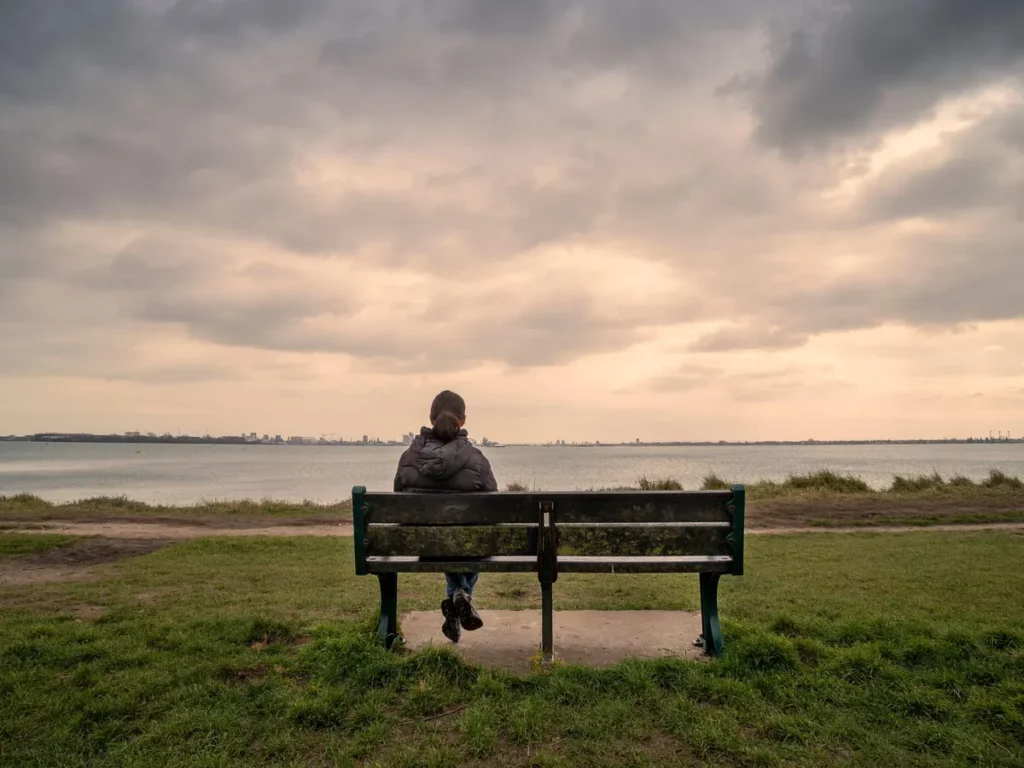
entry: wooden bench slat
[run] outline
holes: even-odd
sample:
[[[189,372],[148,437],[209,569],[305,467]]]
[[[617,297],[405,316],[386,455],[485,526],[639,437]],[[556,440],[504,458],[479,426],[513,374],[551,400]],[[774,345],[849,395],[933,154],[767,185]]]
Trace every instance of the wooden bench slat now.
[[[424,526],[371,524],[366,531],[366,551],[369,556],[385,556],[412,555],[428,557],[476,557],[531,555],[536,558],[538,546],[538,525],[470,526]]]
[[[598,528],[656,528],[660,529],[677,528],[715,528],[732,529],[731,523],[726,521],[684,521],[662,522],[621,522],[602,521],[598,522],[579,522],[559,523],[557,527],[561,530],[577,528],[587,529]]]
[[[445,493],[415,493],[399,494],[366,492],[362,501],[366,505],[365,522],[370,523],[395,523],[429,525],[491,525],[499,523],[536,523],[540,501],[553,501],[555,518],[558,523],[645,522],[728,522],[732,517],[726,508],[731,498],[731,491],[683,492],[551,492],[451,494]]]
[[[553,500],[555,508],[554,515],[557,526],[569,523],[600,523],[609,522],[628,523],[711,522],[730,522],[732,518],[727,508],[732,492],[720,491],[703,492],[617,492],[544,494],[543,498]]]
[[[559,557],[559,571],[567,573],[650,573],[711,572],[726,573],[733,559],[727,556],[674,556],[668,557],[646,556],[632,556],[616,557],[567,555]]]
[[[499,556],[465,560],[444,559],[424,560],[415,556],[374,556],[366,558],[369,573],[411,572],[537,572],[537,556]]]
[[[697,556],[730,555],[731,551],[727,539],[732,529],[728,526],[693,526],[642,524],[609,527],[605,525],[591,526],[571,526],[563,525],[558,527],[558,554],[560,564],[565,556],[577,555],[582,556],[668,556],[691,555]]]
[[[502,523],[536,523],[538,519],[538,505],[530,494],[514,493],[474,493],[464,494],[418,493],[396,494],[366,492],[362,498],[367,508],[365,515],[366,523],[393,523],[427,525],[490,525]]]

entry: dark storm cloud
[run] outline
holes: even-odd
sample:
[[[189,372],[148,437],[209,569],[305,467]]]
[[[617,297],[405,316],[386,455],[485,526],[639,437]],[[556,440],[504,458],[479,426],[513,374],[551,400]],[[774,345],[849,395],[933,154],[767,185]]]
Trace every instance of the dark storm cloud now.
[[[1020,161],[1024,147],[1024,105],[1006,110],[952,136],[942,150],[894,165],[884,171],[881,176],[867,185],[861,196],[861,213],[868,221],[917,217],[938,218],[981,209],[1009,208],[1011,216],[1019,217],[1024,208],[1024,165]]]
[[[906,237],[902,258],[890,266],[892,271],[828,282],[810,288],[794,286],[790,291],[767,291],[747,297],[756,312],[747,328],[722,330],[700,339],[692,346],[692,351],[721,352],[738,349],[783,349],[802,346],[815,334],[875,328],[887,324],[901,324],[914,327],[948,329],[973,323],[1024,318],[1021,287],[1024,283],[1024,220],[989,219],[978,226],[988,234],[957,235],[947,232]]]
[[[841,4],[813,29],[792,30],[777,42],[767,71],[751,83],[759,124],[758,135],[763,143],[791,151],[901,125],[927,113],[940,99],[993,78],[1021,75],[1024,64],[1024,3],[1015,0],[858,0]]]
[[[548,95],[561,103],[535,102],[544,89],[559,85],[567,96],[586,76],[643,64],[637,84],[663,77],[689,82],[701,54],[693,44],[714,30],[753,23],[740,12],[758,8],[748,2],[677,5],[659,0],[633,4],[475,1],[326,3],[319,0],[146,3],[123,0],[87,0],[72,4],[16,0],[0,11],[0,93],[7,119],[0,126],[0,223],[42,225],[55,218],[150,219],[192,227],[225,228],[266,238],[290,249],[312,252],[353,251],[368,243],[391,248],[395,262],[453,252],[452,236],[478,259],[498,259],[534,245],[589,231],[613,190],[605,156],[592,155],[570,179],[542,184],[483,169],[495,207],[468,211],[461,202],[420,200],[416,188],[399,192],[351,192],[327,203],[314,203],[293,178],[296,159],[311,140],[323,141],[335,153],[368,157],[391,146],[477,145],[492,140],[507,145],[554,136],[571,157],[585,141],[628,140],[626,116],[575,114],[558,92]]]
[[[206,0],[177,0],[166,13],[165,19],[173,28],[188,34],[202,34],[222,36],[232,36],[251,31],[274,33],[289,32],[325,8],[331,0],[291,0],[287,3],[276,0],[220,0],[213,2]],[[346,5],[358,6],[363,3],[353,2]]]

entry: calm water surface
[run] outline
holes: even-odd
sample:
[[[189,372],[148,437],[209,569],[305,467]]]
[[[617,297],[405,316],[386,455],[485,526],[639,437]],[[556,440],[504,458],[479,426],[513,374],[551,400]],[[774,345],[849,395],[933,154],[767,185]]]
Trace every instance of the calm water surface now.
[[[373,490],[391,490],[400,447],[262,446],[0,443],[0,496],[27,491],[56,502],[100,495],[124,495],[148,503],[187,504],[206,499],[270,498],[294,501],[307,499],[328,502],[349,498],[352,486],[362,484]],[[687,488],[699,488],[702,477],[711,471],[728,480],[748,483],[825,469],[858,475],[877,488],[888,485],[893,474],[921,474],[937,471],[946,476],[959,473],[979,480],[995,467],[1015,476],[1024,476],[1024,444],[967,445],[630,447],[581,448],[523,447],[485,449],[501,486],[514,481],[545,490],[571,490],[633,484],[639,476],[676,478]]]

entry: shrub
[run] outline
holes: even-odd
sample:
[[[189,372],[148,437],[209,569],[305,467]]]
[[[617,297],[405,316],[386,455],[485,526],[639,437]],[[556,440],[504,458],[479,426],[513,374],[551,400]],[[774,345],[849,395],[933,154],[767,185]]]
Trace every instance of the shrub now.
[[[931,475],[912,476],[906,477],[899,475],[894,476],[891,487],[891,490],[895,492],[918,492],[942,487],[946,484],[941,476],[936,471]]]
[[[728,490],[731,488],[731,484],[718,476],[713,472],[704,477],[701,489],[709,491],[712,490]]]
[[[9,496],[0,496],[0,503],[11,504],[16,504],[21,506],[38,507],[53,507],[52,503],[32,494],[24,493],[20,493]]]
[[[1000,470],[992,470],[987,479],[980,484],[987,488],[1007,488],[1017,490],[1024,489],[1024,481],[1016,477],[1007,475]]]
[[[511,482],[507,484],[506,489],[507,492],[528,492],[530,489],[524,484],[517,480]]]
[[[680,491],[684,490],[683,485],[676,480],[669,478],[663,478],[649,479],[645,476],[641,476],[637,482],[637,489],[643,491]]]
[[[969,478],[963,475],[958,474],[951,477],[948,482],[948,485],[955,487],[971,487],[975,486],[975,482]]]
[[[150,509],[150,505],[143,502],[133,500],[124,495],[112,497],[101,496],[78,500],[72,504],[80,508],[111,508],[126,512],[144,512]]]
[[[823,470],[812,474],[804,475],[791,475],[782,486],[792,489],[819,491],[833,493],[852,493],[867,492],[871,490],[867,483],[861,479],[850,475],[841,475],[829,470]]]

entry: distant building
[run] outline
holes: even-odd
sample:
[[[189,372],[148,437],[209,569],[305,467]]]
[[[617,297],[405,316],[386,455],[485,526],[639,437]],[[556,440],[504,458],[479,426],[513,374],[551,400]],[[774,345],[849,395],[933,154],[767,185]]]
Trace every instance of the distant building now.
[[[369,442],[368,437],[368,436],[364,434],[362,437],[362,442],[363,444],[367,444]]]
[[[291,436],[287,439],[288,444],[297,445],[301,445],[304,439],[300,436]]]
[[[125,431],[124,436],[130,438],[136,438],[141,436],[139,431],[132,431],[130,432],[126,432]]]
[[[402,441],[403,445],[411,445],[411,444],[415,438],[415,434],[410,432],[403,435]]]

